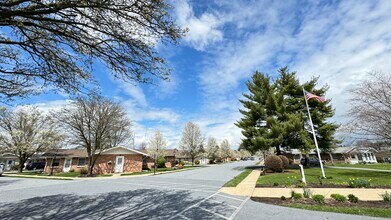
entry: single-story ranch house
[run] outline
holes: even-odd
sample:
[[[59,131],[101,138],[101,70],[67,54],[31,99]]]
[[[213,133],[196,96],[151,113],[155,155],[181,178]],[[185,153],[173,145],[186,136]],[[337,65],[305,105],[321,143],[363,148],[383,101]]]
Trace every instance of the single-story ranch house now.
[[[377,163],[376,155],[374,154],[378,152],[373,148],[346,147],[338,147],[331,153],[321,153],[321,159],[331,163],[335,162],[351,164],[364,163]],[[297,149],[292,149],[288,151],[284,151],[284,155],[293,160],[294,163],[300,163],[300,159],[304,157],[304,153]],[[317,157],[316,150],[312,149],[307,155],[311,157]]]
[[[142,172],[143,159],[148,156],[147,154],[136,150],[124,147],[115,147],[103,151],[99,156],[96,161],[93,172],[95,174],[119,173],[126,172]],[[59,149],[44,153],[42,156],[46,158],[46,165],[44,171],[49,173],[53,168],[53,172],[68,172],[72,169],[79,172],[81,168],[87,166],[87,153],[86,149]]]

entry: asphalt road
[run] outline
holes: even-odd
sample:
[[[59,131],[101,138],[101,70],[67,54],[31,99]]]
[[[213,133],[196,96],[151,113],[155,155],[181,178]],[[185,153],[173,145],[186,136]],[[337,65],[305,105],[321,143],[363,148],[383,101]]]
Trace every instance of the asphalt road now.
[[[144,177],[75,180],[71,181],[63,180],[54,180],[0,177],[0,219],[186,219],[289,219],[311,220],[318,219],[376,219],[372,218],[321,212],[316,212],[269,205],[255,202],[246,197],[232,196],[218,192],[219,188],[226,182],[241,172],[245,166],[252,165],[255,161],[245,161],[175,173]]]

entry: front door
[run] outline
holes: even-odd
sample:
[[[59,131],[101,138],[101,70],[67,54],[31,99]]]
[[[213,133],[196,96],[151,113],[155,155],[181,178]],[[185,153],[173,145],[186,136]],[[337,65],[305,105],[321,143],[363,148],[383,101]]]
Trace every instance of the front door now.
[[[72,160],[71,158],[66,158],[64,162],[63,171],[64,172],[69,172],[71,168],[71,164]]]
[[[123,172],[124,162],[124,156],[117,156],[116,159],[115,172],[117,173],[121,173]]]

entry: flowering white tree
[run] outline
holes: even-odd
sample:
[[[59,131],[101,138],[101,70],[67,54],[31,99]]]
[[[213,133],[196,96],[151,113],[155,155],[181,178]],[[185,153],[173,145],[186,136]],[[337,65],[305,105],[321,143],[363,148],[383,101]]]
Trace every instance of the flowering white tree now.
[[[54,129],[51,118],[49,116],[45,115],[34,106],[29,106],[17,110],[11,111],[4,108],[0,110],[0,151],[10,152],[16,155],[19,161],[18,172],[21,173],[24,167],[24,163],[34,154],[58,147],[64,136]]]
[[[220,145],[220,154],[221,158],[225,159],[226,161],[228,157],[231,157],[231,151],[230,146],[228,140],[224,139]]]
[[[166,146],[167,148],[167,143],[162,133],[158,130],[157,130],[153,136],[149,141],[149,145],[147,148],[147,150],[148,154],[157,156],[157,158],[162,157],[164,157]]]
[[[217,142],[215,138],[209,136],[206,151],[206,155],[209,159],[211,163],[212,162],[217,158],[219,157],[219,147]]]
[[[204,138],[201,133],[201,131],[198,125],[194,123],[190,122],[187,122],[183,131],[181,140],[179,144],[179,147],[185,155],[191,158],[192,164],[193,166],[194,164],[194,159],[202,153],[203,153],[203,148]]]

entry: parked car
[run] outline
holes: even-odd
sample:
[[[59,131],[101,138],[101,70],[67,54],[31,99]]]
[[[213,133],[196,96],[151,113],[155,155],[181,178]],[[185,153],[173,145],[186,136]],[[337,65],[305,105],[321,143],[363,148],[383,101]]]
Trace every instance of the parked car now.
[[[309,157],[309,158],[302,158],[300,162],[303,166],[320,166],[320,163],[318,158],[313,157]],[[326,161],[322,161],[323,166],[325,162]],[[305,160],[307,159],[307,161]]]
[[[3,163],[0,163],[0,176],[3,174],[5,166]]]
[[[29,163],[26,165],[26,169],[29,170],[33,170],[44,169],[45,167],[45,162],[31,162],[33,163]]]

